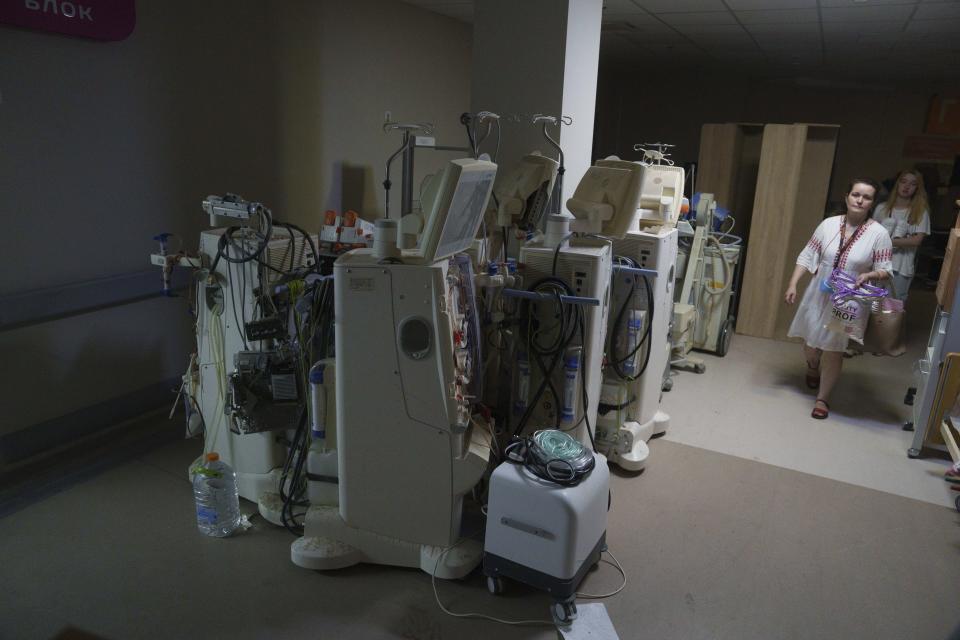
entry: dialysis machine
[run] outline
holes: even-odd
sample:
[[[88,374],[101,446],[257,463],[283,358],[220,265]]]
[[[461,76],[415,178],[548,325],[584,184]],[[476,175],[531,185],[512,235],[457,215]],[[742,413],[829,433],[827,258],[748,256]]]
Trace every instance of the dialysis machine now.
[[[278,314],[270,312],[275,287],[280,286],[280,274],[311,271],[316,263],[316,236],[309,236],[297,227],[273,222],[271,212],[259,203],[248,202],[233,194],[222,198],[210,195],[202,204],[214,228],[201,233],[199,255],[165,254],[163,243],[161,253],[152,256],[152,262],[164,268],[165,274],[176,265],[199,270],[195,273],[197,350],[183,379],[181,390],[187,410],[189,435],[204,430],[204,452],[216,450],[236,471],[239,495],[258,504],[262,516],[279,524],[277,502],[279,481],[286,451],[278,434],[296,428],[304,401],[299,383],[298,352],[285,338],[287,331]]]
[[[528,304],[517,340],[517,368],[512,433],[519,435],[529,428],[556,428],[573,433],[580,442],[592,446],[598,411],[609,300],[612,255],[610,242],[600,235],[623,235],[637,206],[640,165],[625,167],[591,166],[566,205],[574,217],[554,215],[548,217],[547,232],[542,241],[530,241],[520,249],[520,262],[524,285],[536,297]],[[572,238],[571,228],[585,232],[582,237]]]
[[[598,562],[605,545],[610,476],[604,456],[595,452],[593,445],[602,372],[612,266],[611,242],[599,234],[623,236],[639,203],[640,165],[628,163],[622,166],[590,166],[566,206],[574,217],[550,215],[544,240],[527,242],[520,250],[521,273],[527,290],[510,292],[522,298],[527,311],[519,316],[521,328],[515,339],[517,359],[513,406],[517,420],[511,431],[516,436],[527,435],[505,447],[506,459],[491,474],[484,551],[484,569],[491,592],[501,591],[504,576],[547,590],[554,599],[553,620],[564,625],[576,617],[575,593],[587,571]],[[570,228],[581,230],[582,235],[574,239]]]
[[[640,196],[639,207],[626,232],[613,240],[613,252],[621,261],[613,269],[608,332],[607,362],[600,399],[602,410],[597,425],[597,447],[611,461],[627,470],[641,471],[649,454],[647,440],[666,431],[669,425],[669,415],[659,409],[664,382],[669,373],[671,345],[669,339],[673,305],[673,285],[679,235],[674,226],[679,215],[683,196],[684,172],[682,168],[668,165],[641,165],[643,170],[638,174]],[[637,167],[637,163],[611,158],[596,162],[598,166],[617,168]],[[638,273],[636,269],[656,271],[656,276]]]
[[[479,361],[472,269],[469,260],[453,258],[472,244],[487,206],[497,167],[487,160],[452,160],[425,201],[423,231],[417,249],[401,251],[393,242],[398,230],[395,221],[379,220],[373,249],[357,249],[339,258],[334,265],[335,284],[338,505],[313,505],[307,511],[303,536],[292,544],[291,555],[295,564],[312,569],[334,569],[362,562],[416,567],[442,578],[463,577],[481,561],[481,546],[474,540],[459,538],[463,496],[477,484],[487,467],[490,439],[470,418]],[[444,551],[457,542],[456,554]]]

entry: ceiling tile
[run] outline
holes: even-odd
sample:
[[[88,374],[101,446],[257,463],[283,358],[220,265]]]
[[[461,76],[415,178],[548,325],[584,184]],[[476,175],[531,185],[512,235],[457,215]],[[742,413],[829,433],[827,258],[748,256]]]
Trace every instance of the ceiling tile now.
[[[796,23],[774,24],[749,24],[744,26],[749,33],[757,35],[767,35],[771,37],[776,37],[782,35],[807,35],[819,37],[820,33],[820,25],[816,23],[809,23],[800,22]]]
[[[876,51],[889,49],[895,46],[897,42],[897,36],[888,34],[859,34],[856,39],[857,45],[868,47]]]
[[[646,13],[643,9],[635,4],[632,0],[603,0],[603,12],[620,13]]]
[[[723,0],[634,0],[636,4],[654,13],[669,12],[691,12],[724,11],[726,10]]]
[[[929,33],[933,34],[940,33],[946,33],[951,34],[955,37],[960,31],[960,18],[955,19],[933,20],[915,20],[908,23],[905,30],[906,33]]]
[[[616,35],[602,38],[600,47],[601,53],[608,53],[634,55],[638,55],[644,53],[643,49],[631,40]]]
[[[819,16],[817,10],[815,8],[811,9],[773,10],[751,11],[737,11],[736,16],[743,25],[762,24],[814,23],[819,23]]]
[[[433,12],[460,20],[465,22],[472,23],[473,19],[474,9],[473,3],[459,4],[454,4],[449,4],[425,6],[423,7]]]
[[[944,2],[946,3],[928,4],[918,5],[916,13],[912,16],[914,20],[945,19],[952,18],[960,18],[960,2]]]
[[[917,5],[898,5],[878,6],[862,4],[854,7],[832,8],[821,8],[822,22],[836,22],[857,23],[867,21],[891,21],[900,19],[905,20],[909,18],[915,10]]]
[[[766,45],[761,45],[761,49],[763,53],[770,56],[785,57],[793,56],[799,58],[820,57],[823,53],[821,49],[818,45],[801,46],[789,46],[781,44],[773,43]]]
[[[679,25],[675,28],[686,35],[699,34],[724,35],[741,34],[745,34],[744,28],[736,24],[728,25],[704,24],[688,24],[684,25]]]
[[[652,49],[660,49],[680,47],[688,47],[692,46],[690,40],[683,36],[674,32],[634,32],[632,33],[624,33],[623,36],[640,45],[646,46]]]
[[[892,48],[894,51],[911,53],[916,52],[929,52],[931,51],[942,52],[946,54],[960,53],[960,44],[951,41],[943,40],[928,40],[900,42],[893,43]]]
[[[820,34],[780,34],[765,33],[761,34],[755,34],[753,39],[762,47],[770,46],[779,48],[786,47],[792,47],[819,46],[821,39]]]
[[[849,7],[857,8],[865,6],[866,2],[863,0],[819,0],[820,6],[824,8]],[[886,5],[910,5],[912,6],[917,4],[916,0],[869,0],[869,6]]]
[[[735,25],[738,23],[731,12],[727,11],[722,11],[718,12],[693,12],[671,13],[660,13],[656,16],[668,24],[675,26],[686,25]]]
[[[811,8],[815,9],[817,6],[817,0],[726,0],[726,4],[732,11],[757,10],[782,10]]]
[[[661,25],[662,23],[650,14],[645,12],[637,13],[609,13],[605,11],[602,15],[602,23],[615,22],[627,22],[634,25],[649,24],[654,24]]]
[[[826,23],[823,24],[823,32],[833,34],[849,34],[852,32],[858,34],[890,34],[902,32],[906,22],[902,20],[896,21],[888,21],[864,22],[856,25],[847,23],[836,22]]]

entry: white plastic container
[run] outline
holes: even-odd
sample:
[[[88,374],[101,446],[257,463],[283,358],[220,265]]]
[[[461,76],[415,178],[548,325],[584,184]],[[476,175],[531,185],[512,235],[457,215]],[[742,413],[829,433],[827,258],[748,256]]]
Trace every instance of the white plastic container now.
[[[192,471],[192,479],[196,508],[198,530],[205,535],[216,537],[226,537],[231,535],[239,528],[240,522],[239,502],[235,472],[229,465],[219,459],[219,454],[215,452],[206,453],[202,460]]]

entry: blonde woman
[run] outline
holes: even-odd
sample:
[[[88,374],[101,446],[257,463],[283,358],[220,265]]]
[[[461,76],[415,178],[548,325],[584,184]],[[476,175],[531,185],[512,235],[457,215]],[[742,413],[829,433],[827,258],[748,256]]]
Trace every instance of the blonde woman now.
[[[874,217],[889,232],[893,246],[893,287],[895,296],[902,301],[906,302],[911,282],[914,276],[917,249],[925,236],[930,234],[930,219],[926,193],[921,174],[914,170],[905,170],[900,173],[887,201],[877,206]]]

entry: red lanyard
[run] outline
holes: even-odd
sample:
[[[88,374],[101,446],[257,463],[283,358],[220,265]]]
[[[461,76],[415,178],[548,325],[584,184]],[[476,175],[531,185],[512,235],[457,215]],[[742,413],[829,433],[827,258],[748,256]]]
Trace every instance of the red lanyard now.
[[[845,215],[841,222],[840,241],[840,245],[834,261],[833,268],[835,270],[839,267],[841,260],[853,244],[861,235],[867,223],[867,221],[861,224],[851,236],[849,241],[844,242],[846,229],[846,219]]]

